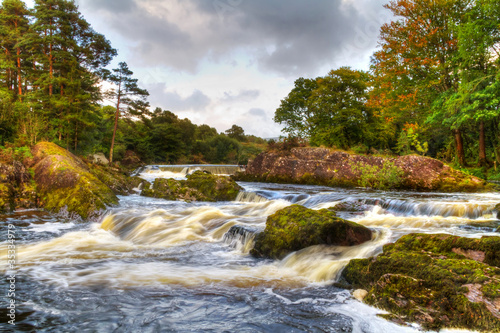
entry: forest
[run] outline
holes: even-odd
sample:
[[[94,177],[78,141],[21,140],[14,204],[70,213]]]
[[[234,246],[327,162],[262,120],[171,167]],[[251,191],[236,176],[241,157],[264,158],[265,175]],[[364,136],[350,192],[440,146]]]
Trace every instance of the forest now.
[[[266,144],[265,140],[244,133],[240,126],[234,125],[223,134],[207,125],[197,125],[186,119],[180,119],[172,112],[157,108],[152,110],[147,100],[148,92],[140,87],[126,63],[120,62],[117,68],[110,70],[106,68],[118,53],[104,35],[97,33],[80,13],[74,1],[60,0],[36,0],[33,9],[27,8],[24,2],[19,0],[4,0],[0,8],[0,128],[0,146],[11,146],[16,147],[31,146],[41,141],[53,142],[81,156],[101,152],[118,161],[123,158],[127,150],[134,151],[144,162],[189,163],[233,163],[246,164],[248,158],[254,156],[263,150]],[[107,90],[102,88],[104,81],[113,88]]]
[[[451,1],[393,0],[384,6],[394,15],[393,21],[382,26],[379,38],[379,47],[372,56],[370,70],[366,72],[344,67],[330,71],[325,77],[296,79],[294,88],[282,102],[275,114],[275,121],[284,125],[286,133],[293,137],[307,138],[312,145],[349,149],[357,153],[420,154],[440,159],[460,167],[468,167],[478,175],[484,177],[487,170],[494,171],[500,164],[500,57],[500,3],[496,0],[455,0]]]

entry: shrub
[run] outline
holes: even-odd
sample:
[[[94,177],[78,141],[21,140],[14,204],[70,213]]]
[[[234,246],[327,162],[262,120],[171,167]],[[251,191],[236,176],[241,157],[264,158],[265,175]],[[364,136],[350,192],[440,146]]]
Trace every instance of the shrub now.
[[[394,162],[389,161],[385,161],[381,167],[364,163],[361,163],[353,167],[353,172],[358,173],[359,175],[358,185],[364,187],[386,190],[401,187],[403,172],[399,167],[395,166]]]

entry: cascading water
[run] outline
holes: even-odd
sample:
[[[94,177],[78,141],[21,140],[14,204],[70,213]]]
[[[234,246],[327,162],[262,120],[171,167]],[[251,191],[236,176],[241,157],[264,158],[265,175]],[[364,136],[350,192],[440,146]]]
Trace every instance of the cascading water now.
[[[17,255],[18,265],[17,299],[19,315],[18,328],[27,331],[137,331],[146,332],[169,331],[293,332],[417,332],[416,328],[398,326],[375,316],[379,312],[356,301],[347,291],[332,287],[344,266],[353,258],[365,258],[379,253],[384,245],[409,232],[446,233],[469,237],[492,235],[499,224],[494,206],[500,201],[500,195],[494,193],[476,194],[438,194],[402,192],[378,192],[355,189],[348,190],[313,186],[241,183],[245,189],[234,202],[208,203],[175,202],[137,196],[121,197],[120,206],[112,209],[99,223],[86,224],[55,217],[36,211],[28,211],[0,217],[3,221],[0,227],[4,235],[8,224],[16,226],[18,241]],[[254,259],[248,254],[256,234],[264,229],[266,217],[291,204],[300,204],[313,209],[344,207],[338,215],[369,227],[375,232],[372,241],[353,247],[314,246],[292,254],[280,261]],[[2,241],[0,251],[2,258],[7,254],[7,241]],[[177,172],[159,169],[149,175],[159,176],[163,172]],[[5,318],[5,310],[0,310],[0,317]],[[2,266],[2,274],[8,271]]]

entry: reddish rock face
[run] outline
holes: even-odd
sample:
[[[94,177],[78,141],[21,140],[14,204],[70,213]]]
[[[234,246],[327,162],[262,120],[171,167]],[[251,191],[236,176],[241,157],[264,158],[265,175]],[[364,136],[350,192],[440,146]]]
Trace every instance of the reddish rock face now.
[[[411,155],[394,158],[390,157],[355,155],[343,151],[321,148],[293,148],[288,155],[279,154],[274,152],[266,152],[259,155],[249,163],[244,174],[240,175],[240,179],[274,182],[282,182],[316,184],[321,184],[333,186],[361,186],[362,173],[358,166],[368,166],[382,169],[387,163],[398,168],[401,179],[396,188],[419,190],[431,190],[452,192],[457,191],[475,191],[485,189],[485,182],[477,178],[453,169],[440,161],[431,158],[415,155]]]

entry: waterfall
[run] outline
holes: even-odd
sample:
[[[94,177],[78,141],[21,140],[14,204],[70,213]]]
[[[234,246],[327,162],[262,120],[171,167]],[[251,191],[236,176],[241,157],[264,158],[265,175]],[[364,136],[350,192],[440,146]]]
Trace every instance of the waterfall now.
[[[224,236],[223,241],[227,244],[239,251],[246,254],[253,248],[254,240],[256,234],[256,230],[247,228],[237,225],[230,227],[228,232]]]
[[[235,201],[238,202],[247,202],[254,203],[265,202],[269,201],[269,200],[258,194],[253,192],[247,192],[243,191],[238,194],[238,195]]]

